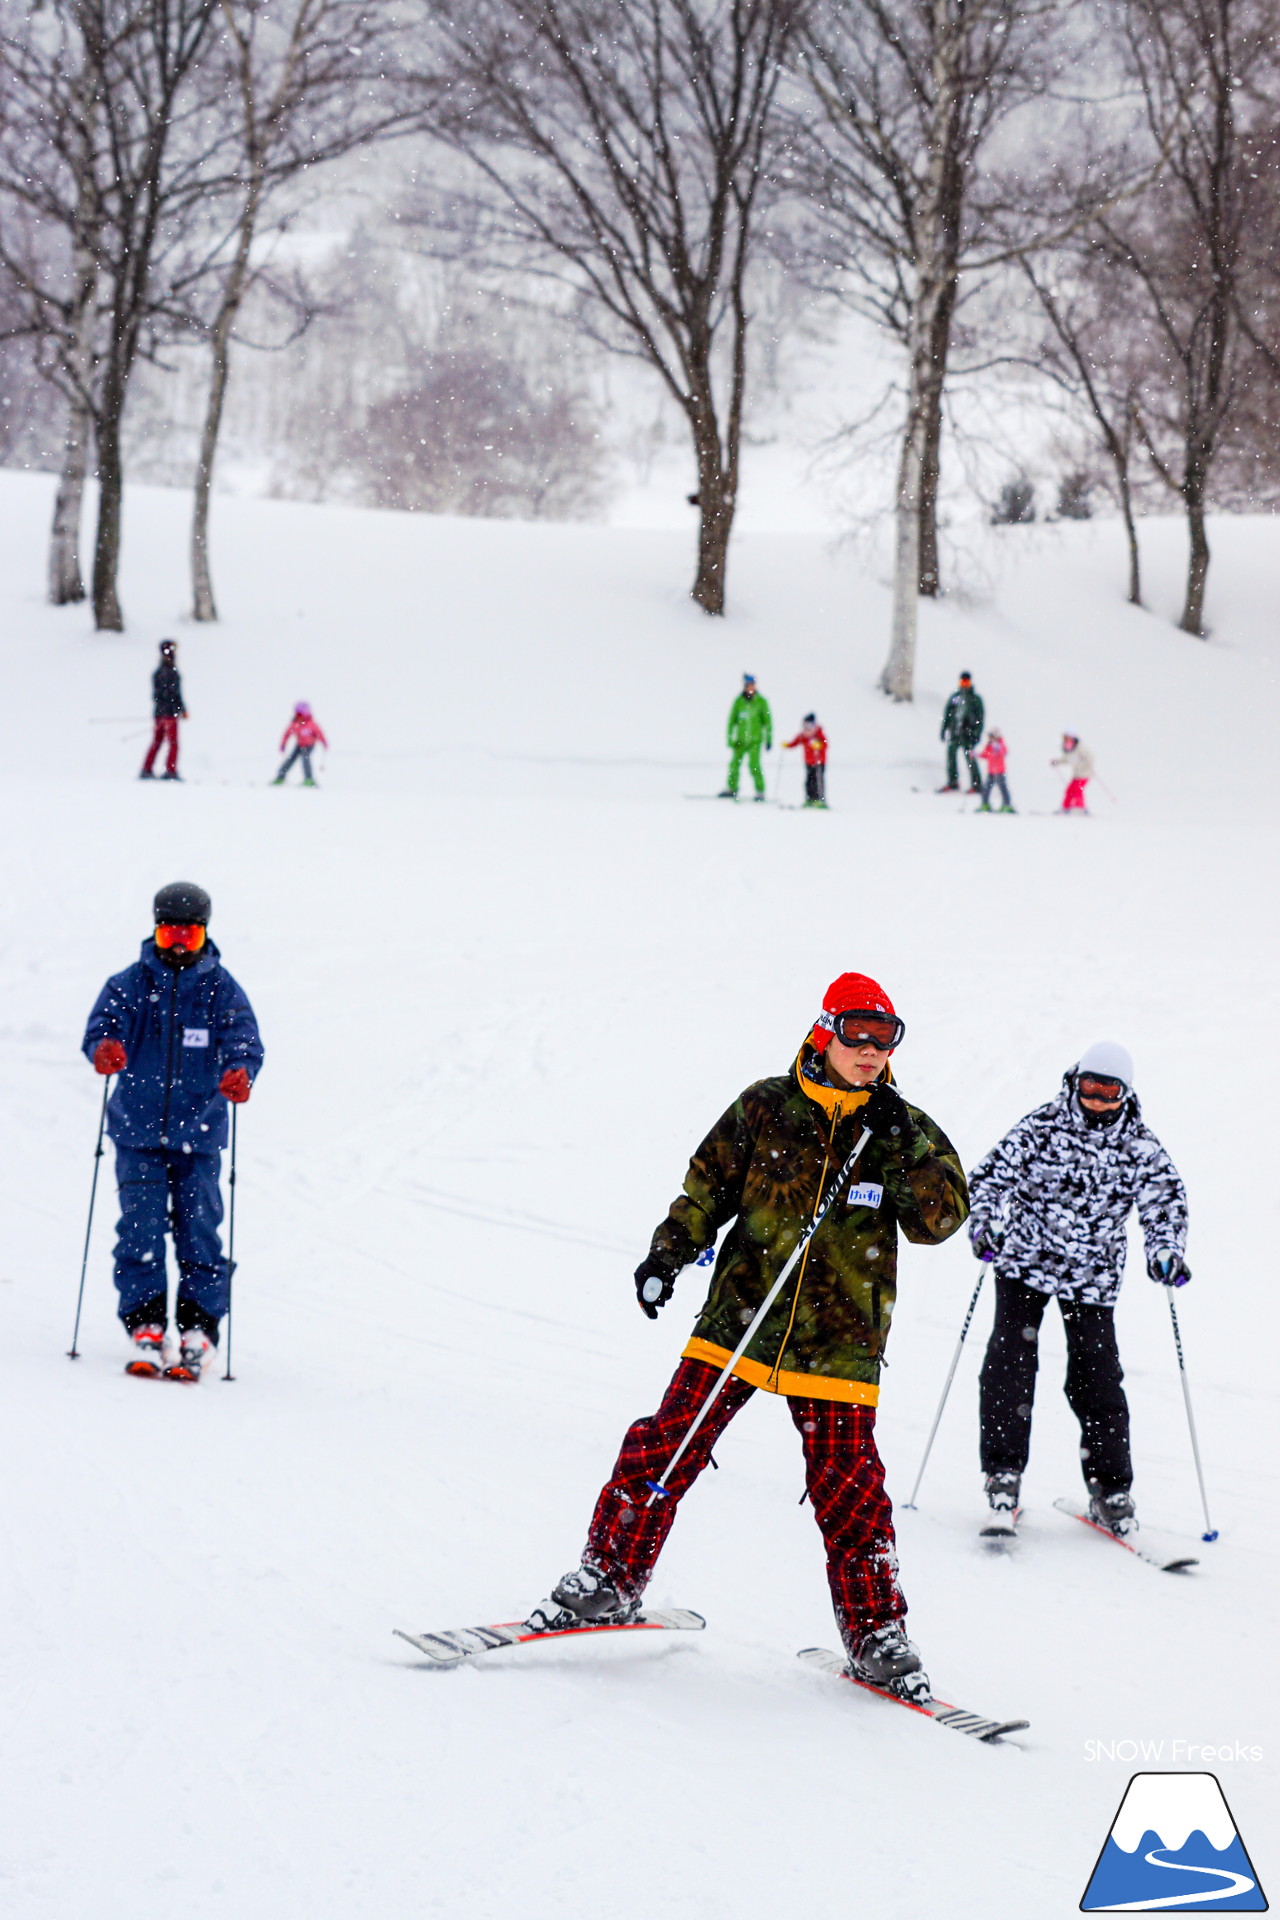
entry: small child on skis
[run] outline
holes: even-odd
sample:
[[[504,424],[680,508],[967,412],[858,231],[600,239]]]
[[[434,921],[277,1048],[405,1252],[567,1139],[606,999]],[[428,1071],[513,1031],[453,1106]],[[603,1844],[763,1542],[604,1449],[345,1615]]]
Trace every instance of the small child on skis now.
[[[977,757],[986,764],[986,772],[981,801],[977,811],[992,812],[991,797],[994,788],[999,788],[1003,803],[1000,812],[1011,813],[1016,811],[1012,805],[1006,778],[1007,750],[1003,736],[998,729],[991,729],[988,733],[986,743]]]
[[[327,748],[328,742],[321,728],[314,718],[310,704],[301,700],[295,707],[293,717],[281,740],[280,748],[283,752],[291,737],[295,744],[282,765],[272,784],[283,784],[289,771],[301,756],[304,787],[314,787],[318,785],[312,776],[311,753],[317,743]]]
[[[1062,802],[1061,812],[1086,811],[1085,788],[1095,769],[1093,755],[1074,734],[1064,733],[1062,740],[1062,754],[1051,761],[1054,766],[1067,766],[1071,772]]]
[[[787,749],[804,746],[806,807],[826,808],[825,789],[825,768],[827,753],[827,743],[824,731],[818,724],[814,713],[809,713],[804,718],[800,732],[792,739],[782,744]]]

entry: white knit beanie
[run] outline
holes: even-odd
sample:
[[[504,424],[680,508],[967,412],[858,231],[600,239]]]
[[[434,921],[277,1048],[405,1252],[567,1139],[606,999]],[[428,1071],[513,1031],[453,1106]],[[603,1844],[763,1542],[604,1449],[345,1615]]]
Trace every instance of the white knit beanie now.
[[[1077,1075],[1087,1073],[1103,1079],[1113,1079],[1121,1081],[1127,1088],[1132,1088],[1134,1071],[1132,1058],[1127,1049],[1115,1042],[1103,1041],[1090,1046],[1079,1060],[1076,1071]]]

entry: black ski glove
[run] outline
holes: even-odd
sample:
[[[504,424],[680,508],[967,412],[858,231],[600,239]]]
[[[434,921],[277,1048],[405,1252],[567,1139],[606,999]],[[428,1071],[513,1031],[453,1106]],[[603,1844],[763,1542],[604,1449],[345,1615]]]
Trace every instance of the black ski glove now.
[[[1153,1281],[1172,1287],[1180,1287],[1191,1279],[1191,1272],[1181,1255],[1170,1251],[1162,1251],[1148,1256],[1148,1272]]]
[[[970,1224],[969,1234],[972,1250],[976,1258],[985,1262],[994,1261],[1000,1250],[1003,1240],[987,1222],[975,1221]]]
[[[882,1082],[875,1085],[860,1116],[862,1122],[871,1132],[874,1139],[882,1143],[892,1152],[904,1155],[910,1151],[918,1137],[905,1103],[894,1087]]]
[[[667,1303],[673,1294],[675,1277],[665,1262],[651,1254],[636,1268],[634,1276],[638,1301],[642,1311],[651,1319],[656,1319],[659,1309]]]

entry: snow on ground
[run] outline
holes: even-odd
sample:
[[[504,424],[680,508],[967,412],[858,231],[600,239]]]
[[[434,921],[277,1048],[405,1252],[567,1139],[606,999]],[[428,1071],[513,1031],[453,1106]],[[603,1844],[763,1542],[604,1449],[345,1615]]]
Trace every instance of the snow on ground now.
[[[0,1261],[4,1556],[0,1678],[8,1735],[0,1904],[12,1920],[267,1920],[538,1920],[581,1910],[606,1919],[1073,1914],[1135,1760],[1091,1758],[1090,1741],[1164,1742],[1146,1765],[1204,1766],[1175,1741],[1264,1753],[1213,1761],[1265,1885],[1278,1878],[1263,1819],[1275,1783],[1275,1289],[1268,1128],[1276,1081],[1274,740],[1279,569],[1272,522],[1217,525],[1210,645],[1121,604],[1121,543],[1109,524],[991,534],[966,592],[924,611],[919,701],[893,710],[871,691],[887,628],[883,584],[814,535],[750,533],[734,549],[731,617],[712,624],[684,600],[690,541],[676,532],[517,526],[220,499],[214,528],[223,625],[184,625],[185,502],[158,490],[128,498],[125,636],[93,636],[87,614],[40,603],[48,480],[0,475],[4,672],[0,733],[5,1245]],[[1048,1321],[1024,1541],[1012,1560],[977,1547],[976,1374],[990,1308],[982,1301],[917,1511],[898,1514],[910,1619],[940,1691],[1033,1724],[1013,1747],[981,1748],[800,1667],[795,1650],[834,1637],[796,1441],[783,1407],[757,1395],[688,1499],[651,1594],[706,1613],[705,1635],[537,1648],[446,1675],[423,1671],[390,1632],[520,1616],[571,1563],[625,1423],[657,1402],[701,1294],[693,1271],[656,1326],[638,1314],[629,1275],[704,1129],[743,1084],[789,1063],[832,974],[850,966],[883,978],[909,1023],[899,1078],[973,1162],[1095,1037],[1131,1045],[1148,1114],[1190,1182],[1194,1283],[1179,1300],[1219,1541],[1181,1581],[1131,1562],[1051,1509],[1077,1486],[1059,1326]],[[242,1121],[234,1382],[187,1391],[125,1378],[110,1283],[111,1179],[99,1199],[79,1364],[69,1344],[99,1091],[78,1045],[99,982],[135,955],[155,886],[183,876],[211,889],[216,937],[262,1019],[268,1065]],[[895,1499],[905,1500],[977,1270],[963,1241],[906,1253],[879,1428]],[[1166,1304],[1135,1261],[1120,1309],[1144,1518],[1192,1540],[1201,1529]],[[742,669],[755,670],[787,733],[815,705],[834,743],[830,816],[690,802],[721,785],[723,719]],[[968,666],[1009,738],[1017,819],[973,818],[934,794],[940,702]],[[177,633],[190,711],[183,787],[137,785],[156,639]],[[295,698],[310,698],[332,742],[320,793],[266,788]],[[1047,817],[1060,789],[1047,762],[1065,725],[1094,746],[1106,785],[1088,822]],[[1176,609],[1183,541],[1174,522],[1144,528],[1156,610]]]

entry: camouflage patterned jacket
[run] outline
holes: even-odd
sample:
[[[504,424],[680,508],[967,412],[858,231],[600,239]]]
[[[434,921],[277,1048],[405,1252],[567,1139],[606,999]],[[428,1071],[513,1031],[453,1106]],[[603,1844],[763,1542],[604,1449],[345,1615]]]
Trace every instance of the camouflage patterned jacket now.
[[[868,1093],[835,1090],[825,1075],[821,1055],[806,1043],[790,1073],[752,1084],[727,1111],[693,1155],[683,1189],[653,1236],[652,1251],[674,1273],[715,1243],[719,1228],[734,1222],[719,1249],[712,1286],[684,1355],[724,1367],[818,1205],[824,1186],[841,1168],[862,1130],[856,1115]],[[848,1189],[810,1241],[797,1276],[786,1286],[734,1372],[752,1385],[794,1396],[877,1404],[880,1365],[895,1300],[898,1227],[913,1243],[939,1244],[957,1230],[969,1213],[965,1176],[951,1143],[924,1113],[909,1106],[917,1132],[904,1149],[868,1141]]]

